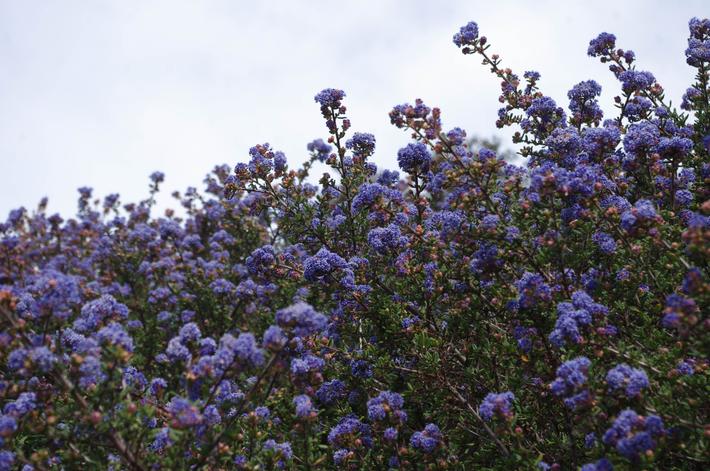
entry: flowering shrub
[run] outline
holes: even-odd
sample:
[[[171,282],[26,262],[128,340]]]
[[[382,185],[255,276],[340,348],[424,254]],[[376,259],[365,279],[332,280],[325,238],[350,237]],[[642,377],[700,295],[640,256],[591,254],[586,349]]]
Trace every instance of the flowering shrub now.
[[[79,211],[72,220],[46,214],[44,201],[35,212],[15,209],[0,227],[0,446],[0,470],[11,469],[494,469],[699,469],[708,463],[708,372],[710,289],[707,279],[710,247],[710,20],[692,19],[686,57],[698,76],[676,111],[650,72],[637,70],[634,52],[618,48],[615,36],[604,32],[590,42],[588,54],[606,64],[620,82],[616,116],[605,118],[596,100],[602,90],[594,80],[581,81],[570,90],[566,109],[539,89],[540,73],[530,71],[520,76],[503,67],[474,22],[463,27],[453,40],[465,55],[477,55],[501,82],[499,127],[512,126],[526,166],[514,166],[486,147],[474,152],[463,128],[443,129],[441,112],[418,101],[393,107],[391,123],[411,134],[412,142],[398,152],[399,171],[379,171],[370,160],[377,140],[369,133],[351,133],[343,90],[326,89],[316,95],[329,137],[308,143],[309,159],[292,169],[284,154],[263,143],[250,149],[248,162],[214,168],[203,194],[192,188],[176,195],[185,216],[169,210],[160,218],[151,214],[164,174],[151,174],[150,197],[121,207],[118,194],[95,200],[89,187],[80,189]],[[329,168],[315,185],[309,177],[316,161]]]

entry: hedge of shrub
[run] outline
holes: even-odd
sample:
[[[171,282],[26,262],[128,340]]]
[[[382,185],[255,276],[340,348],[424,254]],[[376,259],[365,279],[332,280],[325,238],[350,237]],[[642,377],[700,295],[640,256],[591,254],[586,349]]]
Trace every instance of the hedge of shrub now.
[[[523,165],[513,165],[486,147],[474,151],[463,128],[442,128],[442,113],[418,100],[392,108],[391,123],[411,135],[411,142],[397,153],[399,171],[379,170],[370,160],[377,142],[371,133],[351,131],[343,90],[326,89],[315,95],[328,136],[308,143],[306,161],[298,167],[267,143],[253,146],[246,162],[216,167],[201,192],[194,188],[174,195],[182,209],[155,216],[155,199],[165,175],[151,174],[149,196],[138,203],[122,204],[117,194],[95,199],[90,188],[81,188],[77,215],[68,219],[46,212],[46,199],[35,210],[15,209],[0,228],[0,470],[109,469],[369,469],[708,469],[710,311],[710,20],[691,19],[686,59],[698,75],[676,110],[651,72],[639,70],[634,52],[617,47],[615,35],[603,33],[589,43],[588,54],[606,64],[620,83],[615,116],[604,117],[597,100],[602,89],[593,79],[580,82],[569,91],[565,108],[541,91],[538,71],[519,75],[505,67],[472,21],[452,38],[463,54],[478,57],[502,85],[497,127],[512,127]]]

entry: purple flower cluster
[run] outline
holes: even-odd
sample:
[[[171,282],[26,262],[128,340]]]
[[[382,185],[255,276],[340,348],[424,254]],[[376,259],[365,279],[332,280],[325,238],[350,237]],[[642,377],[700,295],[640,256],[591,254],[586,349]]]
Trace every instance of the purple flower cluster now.
[[[617,249],[617,245],[615,239],[609,234],[602,231],[598,231],[593,234],[592,239],[597,245],[602,253],[609,255],[614,253]]]
[[[366,157],[374,153],[376,140],[374,135],[367,133],[357,133],[356,131],[351,139],[346,142],[346,147],[352,151],[355,156]]]
[[[479,413],[484,420],[489,421],[496,415],[506,420],[512,419],[513,414],[512,407],[512,403],[514,399],[514,394],[509,391],[508,392],[498,393],[489,393],[484,399],[479,408]]]
[[[595,99],[601,94],[601,86],[593,80],[588,80],[577,84],[567,93],[570,100],[569,108],[573,115],[573,120],[578,122],[591,123],[598,123],[604,115]]]
[[[380,227],[372,229],[367,235],[368,242],[374,251],[382,255],[384,255],[397,249],[406,244],[407,238],[401,234],[400,228],[396,224],[392,224],[386,227]]]
[[[605,433],[603,437],[604,443],[610,446],[614,446],[620,454],[633,461],[638,459],[644,454],[655,449],[657,443],[657,439],[666,434],[662,419],[657,416],[652,415],[645,417],[639,415],[631,409],[626,409],[620,413],[612,425]]]
[[[317,333],[325,328],[327,320],[325,316],[317,311],[307,303],[300,301],[290,306],[277,311],[275,317],[276,322],[281,328],[291,330],[297,336],[302,337]]]
[[[556,374],[557,378],[550,385],[550,389],[555,396],[564,397],[564,402],[567,407],[571,409],[577,409],[589,403],[591,399],[590,391],[586,388],[588,377],[588,371],[592,361],[585,357],[578,357],[564,363],[557,369]]]
[[[595,462],[586,464],[582,466],[581,471],[613,471],[613,465],[607,458],[603,458]]]
[[[453,36],[453,41],[458,47],[462,47],[466,45],[475,45],[478,39],[479,32],[477,23],[472,21],[465,25],[461,27],[460,31]]]
[[[328,88],[318,93],[315,97],[315,101],[323,107],[327,107],[336,108],[340,107],[342,101],[346,95],[344,91],[336,89]]]
[[[354,417],[345,417],[329,431],[327,439],[330,445],[337,449],[333,456],[335,463],[340,464],[346,460],[352,452],[358,451],[361,448],[368,448],[372,446],[371,429],[369,425],[363,423],[358,419]]]
[[[426,425],[422,431],[418,431],[413,434],[410,440],[410,444],[415,448],[426,454],[432,454],[443,442],[443,437],[438,426],[432,423]]]
[[[407,414],[402,408],[404,405],[404,400],[400,394],[387,391],[383,391],[377,396],[367,401],[368,419],[374,422],[385,421],[389,416],[393,422],[401,424],[407,421]]]
[[[592,298],[584,291],[577,291],[572,294],[572,302],[563,302],[557,305],[557,311],[558,317],[554,328],[549,337],[552,344],[558,347],[564,346],[567,340],[578,344],[581,340],[580,328],[591,324],[595,316],[603,316],[608,313],[608,309],[604,306],[594,302]]]
[[[307,281],[322,281],[328,276],[333,274],[337,271],[348,267],[347,263],[343,258],[323,247],[313,256],[305,260],[304,265],[304,276]]]
[[[399,150],[397,156],[397,160],[401,169],[406,172],[412,174],[423,174],[429,171],[431,160],[431,154],[428,148],[422,143],[415,143],[413,144],[409,144],[405,147]]]
[[[531,308],[540,303],[550,302],[552,293],[550,286],[546,283],[541,275],[527,271],[515,284],[519,294],[518,303],[521,308]]]
[[[305,418],[309,418],[317,413],[313,405],[311,398],[307,395],[299,395],[293,398],[293,403],[295,407],[295,412],[298,417]]]
[[[609,33],[603,32],[594,39],[590,41],[588,51],[588,55],[594,57],[605,55],[610,55],[614,49],[616,44],[616,36]]]
[[[627,397],[632,398],[641,394],[643,390],[649,387],[649,381],[645,372],[641,369],[633,368],[623,362],[607,372],[606,379],[610,391],[623,391]]]
[[[658,215],[652,202],[648,200],[638,200],[631,209],[624,212],[621,216],[621,227],[628,232],[633,231],[637,226],[651,224],[656,221]]]

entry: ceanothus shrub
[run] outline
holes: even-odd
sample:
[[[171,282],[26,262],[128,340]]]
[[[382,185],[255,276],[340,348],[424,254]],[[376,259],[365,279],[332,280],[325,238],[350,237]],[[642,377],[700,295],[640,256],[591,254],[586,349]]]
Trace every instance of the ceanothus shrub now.
[[[615,36],[604,32],[590,42],[588,54],[606,64],[620,82],[615,115],[605,117],[597,100],[602,89],[593,79],[578,82],[561,105],[540,90],[541,74],[530,70],[521,76],[504,67],[474,22],[462,27],[453,40],[465,55],[477,55],[502,84],[497,127],[513,126],[522,166],[503,160],[490,148],[475,149],[463,128],[443,129],[441,112],[420,100],[395,106],[388,116],[413,139],[397,153],[399,171],[379,170],[370,160],[377,146],[373,134],[351,131],[343,90],[325,89],[316,95],[328,136],[307,144],[309,156],[299,168],[266,142],[250,148],[248,162],[214,168],[203,193],[194,188],[174,195],[183,211],[154,215],[154,201],[165,175],[153,173],[147,200],[121,205],[119,194],[95,199],[90,188],[81,188],[77,216],[46,215],[46,200],[35,211],[13,210],[0,228],[0,470],[103,469],[125,470],[232,469],[698,469],[708,466],[708,371],[710,292],[710,20],[692,19],[686,57],[697,76],[676,110],[651,72],[638,69],[634,52],[617,47]],[[315,168],[327,169],[317,183],[311,174]]]

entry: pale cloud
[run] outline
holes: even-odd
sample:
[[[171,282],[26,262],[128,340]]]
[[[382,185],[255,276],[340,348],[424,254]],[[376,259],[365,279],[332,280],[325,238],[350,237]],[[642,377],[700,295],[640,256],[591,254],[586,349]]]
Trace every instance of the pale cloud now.
[[[324,87],[344,88],[354,129],[376,134],[378,146],[374,161],[382,167],[396,167],[396,150],[407,142],[408,136],[390,125],[387,114],[392,105],[420,97],[433,106],[441,106],[445,127],[462,126],[472,134],[494,135],[498,83],[474,57],[463,57],[450,41],[457,28],[473,18],[507,65],[520,73],[531,68],[542,73],[542,90],[566,106],[566,90],[583,79],[594,78],[602,84],[606,112],[612,113],[611,99],[619,88],[603,65],[586,56],[587,41],[603,30],[616,33],[620,47],[636,50],[640,68],[652,71],[676,103],[692,79],[692,71],[683,63],[688,19],[707,10],[703,2],[626,2],[376,1],[341,2],[127,1],[57,2],[0,0],[0,162],[3,178],[0,187],[0,218],[17,205],[34,206],[43,195],[50,197],[50,211],[73,212],[79,186],[92,185],[98,195],[120,191],[125,202],[145,196],[148,175],[154,170],[165,171],[167,190],[197,186],[213,165],[245,160],[249,146],[266,141],[285,152],[293,164],[304,159],[306,142],[326,134],[313,95]]]

